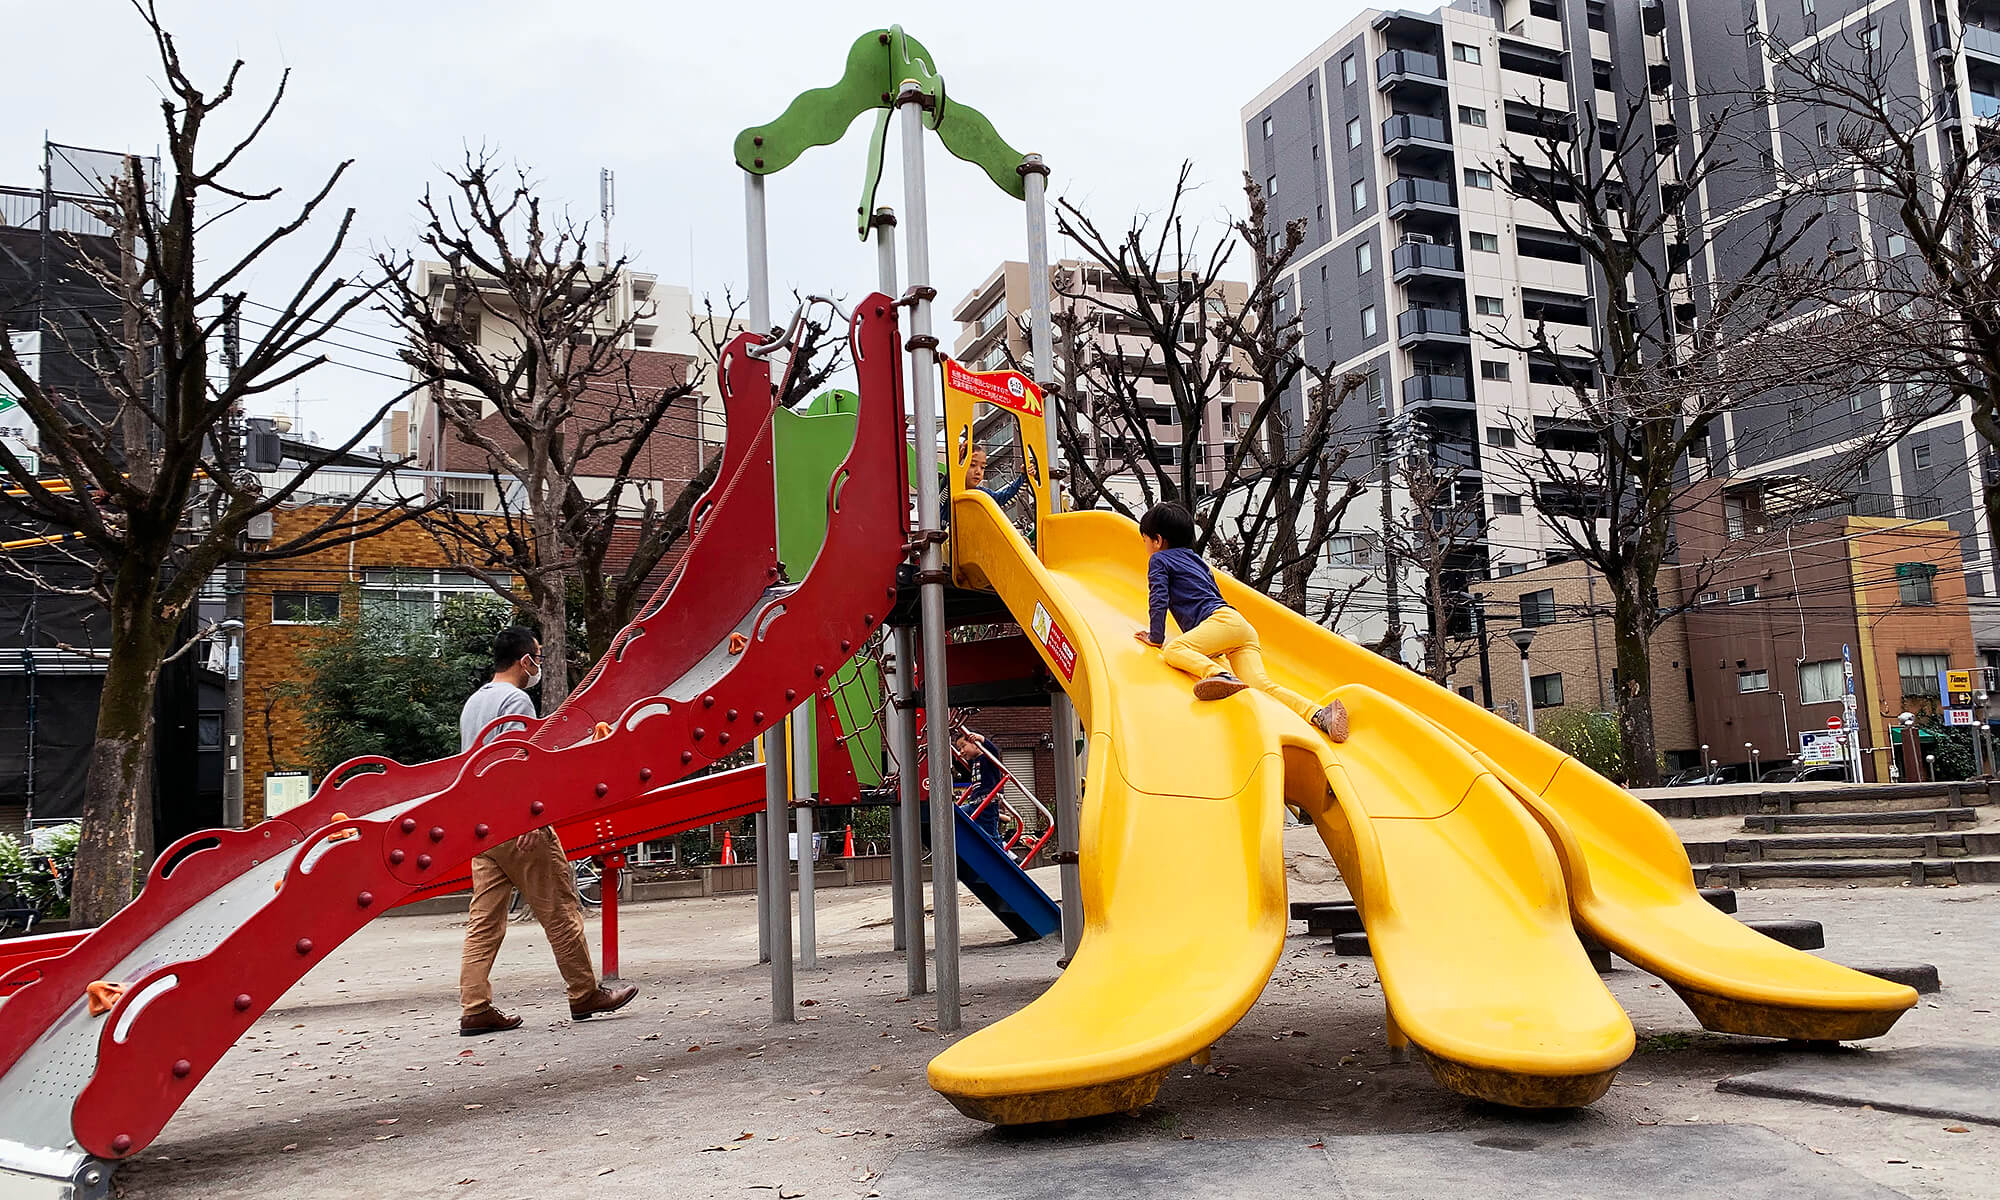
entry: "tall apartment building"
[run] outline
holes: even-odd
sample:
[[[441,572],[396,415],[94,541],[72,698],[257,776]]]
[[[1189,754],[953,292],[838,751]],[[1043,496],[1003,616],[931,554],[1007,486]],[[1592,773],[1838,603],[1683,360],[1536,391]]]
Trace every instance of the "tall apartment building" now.
[[[1180,413],[1170,397],[1164,376],[1150,377],[1140,368],[1148,343],[1145,331],[1128,328],[1120,316],[1093,303],[1094,298],[1121,305],[1117,281],[1097,266],[1076,260],[1061,260],[1050,268],[1058,284],[1051,303],[1082,317],[1100,353],[1123,356],[1143,376],[1137,387],[1144,396],[1157,396],[1157,403],[1145,407],[1162,466],[1178,465],[1182,435]],[[1029,307],[1027,265],[1021,261],[1004,262],[954,306],[951,317],[960,325],[951,355],[972,370],[997,370],[1011,362],[1031,363],[1027,331]],[[1206,406],[1196,450],[1203,456],[1203,474],[1219,477],[1226,467],[1227,453],[1255,409],[1261,392],[1255,383],[1238,381]],[[1215,284],[1208,301],[1222,305],[1222,314],[1234,314],[1247,302],[1248,286],[1232,280]],[[1090,423],[1091,435],[1117,444],[1126,438],[1113,421],[1099,416]],[[1082,395],[1069,398],[1090,411],[1094,399],[1085,388]],[[1210,338],[1208,354],[1227,353]]]
[[[1565,516],[1565,498],[1527,478],[1525,457],[1568,436],[1561,365],[1493,345],[1481,331],[1499,329],[1520,340],[1535,321],[1561,334],[1559,356],[1580,365],[1594,357],[1603,290],[1579,249],[1536,204],[1514,199],[1495,173],[1510,143],[1532,163],[1535,138],[1557,131],[1584,152],[1606,153],[1620,119],[1650,119],[1664,187],[1676,184],[1675,159],[1719,109],[1774,83],[1759,31],[1801,50],[1839,37],[1878,47],[1892,83],[1938,113],[1938,155],[1967,154],[2000,114],[2000,3],[1976,0],[1960,8],[1934,0],[1891,6],[1848,0],[1459,0],[1432,13],[1365,10],[1241,108],[1247,169],[1270,196],[1272,222],[1303,221],[1307,240],[1284,274],[1314,367],[1372,373],[1380,403],[1378,434],[1360,452],[1420,429],[1435,461],[1457,474],[1460,500],[1482,505],[1492,524],[1482,547],[1464,563],[1469,578],[1504,576],[1564,558],[1566,549],[1544,518]],[[1978,497],[1983,469],[1968,411],[1941,414],[1864,465],[1847,501],[1855,516],[1945,520],[1962,538],[1968,599],[1983,644],[2000,645],[1994,570]],[[1805,404],[1753,406],[1725,417],[1687,479],[1818,476],[1881,425],[1901,384],[1894,379],[1852,397],[1839,414]],[[1731,148],[1737,165],[1696,187],[1684,215],[1708,228],[1765,220],[1786,166],[1800,171],[1826,138],[1827,114],[1774,107],[1750,144]],[[1887,258],[1906,252],[1889,216],[1859,201],[1831,206],[1801,254],[1846,250]],[[1676,320],[1699,320],[1700,282],[1729,277],[1728,236],[1710,237],[1695,254],[1652,248],[1674,274]],[[1363,585],[1361,610],[1382,610],[1380,561],[1347,542],[1343,570]],[[1578,129],[1586,109],[1598,116],[1598,129]]]
[[[606,331],[635,316],[621,347],[629,357],[630,388],[642,390],[677,386],[695,369],[699,356],[689,321],[690,301],[686,288],[660,287],[655,276],[627,269],[620,272],[619,286],[602,319]],[[464,474],[445,483],[463,510],[495,510],[500,502],[491,480],[469,477],[489,473],[485,451],[457,436],[443,419],[433,396],[421,391],[412,400],[407,416],[390,418],[384,441],[391,454],[409,454],[421,470]],[[629,504],[638,505],[649,492],[656,502],[670,502],[680,486],[693,476],[720,430],[712,393],[668,411],[633,466],[640,485],[627,493]],[[464,306],[464,321],[477,324],[482,351],[501,356],[513,355],[512,328],[503,314],[509,300],[498,285],[481,289],[479,306]],[[414,286],[442,311],[455,305],[451,271],[445,264],[420,260],[415,266]],[[606,447],[583,464],[589,473],[577,479],[586,496],[603,496],[618,465],[620,448]],[[604,392],[602,404],[619,405],[626,382],[605,377],[592,386]],[[501,445],[510,438],[496,413],[486,417]],[[713,393],[713,379],[706,379],[703,390]]]

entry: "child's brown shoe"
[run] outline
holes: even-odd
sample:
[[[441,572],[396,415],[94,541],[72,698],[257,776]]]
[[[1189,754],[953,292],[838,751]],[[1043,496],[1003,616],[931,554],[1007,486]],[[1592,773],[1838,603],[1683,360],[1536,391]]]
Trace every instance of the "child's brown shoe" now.
[[[1194,695],[1198,700],[1213,701],[1226,698],[1246,689],[1247,685],[1228,672],[1221,672],[1199,680],[1194,687]]]
[[[1315,713],[1312,718],[1312,723],[1318,728],[1333,742],[1340,743],[1346,741],[1349,734],[1348,711],[1340,699],[1334,699]]]

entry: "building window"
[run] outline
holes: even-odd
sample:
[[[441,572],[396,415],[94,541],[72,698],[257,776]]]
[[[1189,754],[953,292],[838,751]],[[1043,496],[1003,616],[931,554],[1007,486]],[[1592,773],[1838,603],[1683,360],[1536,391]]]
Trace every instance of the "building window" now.
[[[200,712],[197,719],[197,749],[202,750],[218,750],[222,748],[223,736],[224,714],[217,712]]]
[[[1354,56],[1348,55],[1343,58],[1341,64],[1341,76],[1344,85],[1353,85],[1356,81],[1356,69]]]
[[[1481,361],[1481,378],[1489,380],[1507,380],[1510,376],[1509,364],[1505,362],[1489,361]]]
[[[1497,493],[1492,495],[1492,510],[1495,515],[1519,515],[1522,511],[1521,499],[1519,495]]]
[[[1369,550],[1367,539],[1361,535],[1336,535],[1328,538],[1328,564],[1334,567],[1363,567],[1369,565]]]
[[[1378,331],[1377,312],[1375,306],[1364,306],[1361,311],[1361,318],[1362,330],[1364,337],[1375,337]]]
[[[1726,598],[1728,603],[1732,604],[1741,603],[1758,599],[1758,590],[1756,585],[1743,585],[1727,589]]]
[[[1458,111],[1460,122],[1465,125],[1475,127],[1487,127],[1486,115],[1482,107],[1460,105]]]
[[[1475,699],[1475,688],[1471,685],[1462,685],[1456,689],[1459,696],[1465,700],[1472,701]]]
[[[1274,122],[1272,117],[1267,115],[1263,118],[1261,130],[1263,137],[1268,139],[1273,136],[1274,128]]]
[[[1564,705],[1564,694],[1561,673],[1553,673],[1533,676],[1530,682],[1532,703],[1539,709],[1558,707]]]
[[[1267,177],[1267,183],[1265,193],[1267,197],[1276,196],[1278,181],[1276,175]]]
[[[419,568],[364,569],[360,593],[362,616],[392,621],[408,630],[427,633],[432,631],[446,601],[453,596],[490,596],[494,594],[483,581],[468,573],[443,569]]]
[[[1464,178],[1466,187],[1477,190],[1491,190],[1493,186],[1493,177],[1489,171],[1475,168],[1464,168]]]
[[[1881,29],[1879,25],[1871,24],[1863,27],[1861,34],[1861,44],[1866,51],[1877,52],[1881,47]]]
[[[1473,231],[1468,233],[1469,247],[1475,251],[1497,253],[1500,245],[1496,234]]]
[[[1799,692],[1801,704],[1825,703],[1840,700],[1844,694],[1844,676],[1841,662],[1836,659],[1802,664],[1799,669]]]
[[[1523,593],[1520,598],[1520,622],[1523,627],[1533,628],[1553,623],[1555,615],[1554,589],[1543,589],[1538,591]]]
[[[1479,315],[1492,316],[1505,316],[1505,304],[1501,297],[1477,296],[1475,300],[1476,311]]]
[[[1371,272],[1373,268],[1372,243],[1365,241],[1356,246],[1356,262],[1357,274],[1364,275]]]
[[[1886,239],[1886,252],[1888,257],[1900,257],[1908,251],[1908,243],[1906,238],[1900,234],[1890,233]]]
[[[1357,213],[1366,211],[1369,205],[1368,180],[1362,179],[1354,182],[1351,188],[1351,197],[1353,210]]]
[[[1927,442],[1920,441],[1912,444],[1912,463],[1915,470],[1921,471],[1929,469],[1931,465],[1931,451]]]
[[[1739,671],[1737,677],[1738,693],[1751,693],[1769,691],[1768,670],[1761,670]]]
[[[1816,0],[1801,0],[1802,14],[1806,16],[1811,16],[1815,14],[1816,10]]]
[[[1351,149],[1358,148],[1362,143],[1362,121],[1358,118],[1352,118],[1347,124],[1346,128],[1347,146]]]
[[[1503,449],[1514,449],[1517,445],[1516,433],[1511,427],[1486,427],[1486,440],[1488,445]]]
[[[272,596],[272,624],[320,624],[339,622],[342,614],[342,597],[338,591],[275,591]]]
[[[1901,692],[1904,697],[1940,698],[1940,674],[1949,668],[1949,656],[1941,654],[1899,654],[1897,658]]]
[[[1481,63],[1481,56],[1479,47],[1463,43],[1453,43],[1453,58],[1457,61],[1476,65]]]
[[[1934,580],[1937,569],[1934,564],[1918,562],[1896,563],[1895,572],[1898,583],[1899,601],[1906,605],[1935,605]]]

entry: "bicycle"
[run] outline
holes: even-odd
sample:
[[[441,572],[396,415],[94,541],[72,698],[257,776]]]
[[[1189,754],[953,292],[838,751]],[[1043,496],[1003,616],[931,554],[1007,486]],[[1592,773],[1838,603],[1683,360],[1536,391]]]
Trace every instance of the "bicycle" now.
[[[602,905],[602,872],[595,860],[587,858],[571,862],[573,881],[580,902],[587,908],[596,908]],[[510,916],[520,918],[526,915],[524,894],[516,887],[509,906]]]

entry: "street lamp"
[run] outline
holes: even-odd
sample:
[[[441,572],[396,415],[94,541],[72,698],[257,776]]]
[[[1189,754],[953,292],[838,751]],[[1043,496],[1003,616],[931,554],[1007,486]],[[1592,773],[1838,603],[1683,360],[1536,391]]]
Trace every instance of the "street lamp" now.
[[[1519,649],[1524,695],[1525,729],[1532,734],[1536,732],[1529,660],[1529,649],[1535,637],[1535,629],[1522,627],[1510,631],[1509,637]]]
[[[1759,752],[1753,743],[1746,742],[1745,747],[1750,766],[1752,782],[1760,782],[1759,757]]]
[[[1914,713],[1907,711],[1900,713],[1898,720],[1902,728],[1902,757],[1907,765],[1906,774],[1916,774],[1920,771],[1918,753],[1914,740],[1916,736],[1915,725],[1916,718]]]

